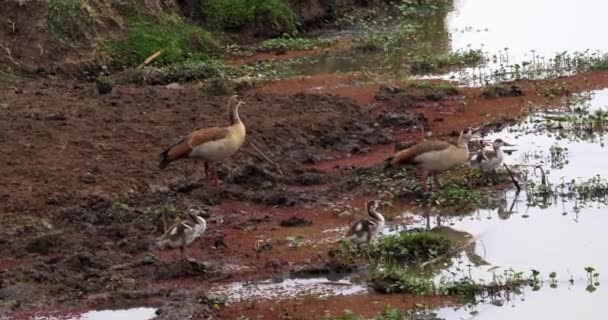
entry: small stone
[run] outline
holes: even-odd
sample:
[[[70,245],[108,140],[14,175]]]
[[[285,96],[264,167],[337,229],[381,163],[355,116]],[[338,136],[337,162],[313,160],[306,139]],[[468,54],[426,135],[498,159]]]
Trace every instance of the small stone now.
[[[90,184],[95,183],[96,181],[95,177],[89,172],[88,172],[80,178],[81,181],[85,183]]]
[[[171,83],[165,86],[165,88],[175,90],[182,90],[183,88],[179,83],[175,82],[174,82],[172,83]]]

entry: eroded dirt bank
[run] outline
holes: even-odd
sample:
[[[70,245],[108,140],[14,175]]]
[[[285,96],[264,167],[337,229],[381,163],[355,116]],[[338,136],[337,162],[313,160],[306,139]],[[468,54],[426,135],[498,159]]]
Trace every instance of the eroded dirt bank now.
[[[481,97],[481,89],[468,89],[441,98],[408,94],[407,84],[385,87],[354,83],[334,88],[330,79],[310,84],[308,79],[284,81],[241,93],[247,103],[242,116],[248,128],[248,137],[273,163],[268,163],[251,144],[220,168],[225,184],[215,189],[199,182],[203,166],[194,162],[176,162],[164,171],[157,170],[157,154],[166,146],[197,127],[226,123],[226,97],[204,96],[195,85],[183,85],[174,90],[160,86],[118,86],[108,95],[97,95],[94,84],[57,80],[34,80],[0,89],[1,135],[3,172],[0,182],[0,209],[2,213],[0,274],[2,315],[22,314],[42,308],[116,307],[142,304],[162,307],[161,317],[179,317],[181,313],[166,312],[172,310],[202,316],[211,312],[205,298],[209,288],[221,283],[289,275],[305,266],[326,264],[328,248],[352,219],[336,213],[359,207],[373,195],[362,188],[347,191],[341,188],[341,181],[358,173],[352,168],[374,166],[395,149],[393,143],[421,138],[421,125],[441,139],[467,126],[498,125],[518,118],[528,107],[541,107],[548,102],[543,92],[555,83],[518,83],[524,94],[513,97]],[[209,231],[189,249],[190,256],[208,264],[206,270],[197,265],[176,263],[179,253],[150,250],[153,239],[160,234],[159,212],[175,217],[191,204],[210,206]],[[571,92],[608,86],[607,73],[596,73],[557,80]],[[244,305],[213,311],[222,316],[277,314],[272,302],[249,308]],[[303,224],[285,228],[280,222],[295,216],[304,220]],[[339,300],[318,306],[336,311],[342,306]],[[284,306],[289,310],[299,310],[300,300]],[[213,246],[222,237],[228,248]],[[388,120],[382,114],[395,114]],[[380,296],[373,299],[395,299]]]

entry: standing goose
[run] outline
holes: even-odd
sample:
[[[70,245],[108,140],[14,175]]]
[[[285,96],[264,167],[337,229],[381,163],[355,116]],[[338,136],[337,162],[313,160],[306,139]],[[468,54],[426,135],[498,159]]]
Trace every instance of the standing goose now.
[[[230,126],[224,127],[219,127],[203,128],[193,132],[175,144],[163,151],[160,155],[161,159],[159,165],[160,169],[164,169],[167,165],[173,161],[184,158],[191,158],[202,159],[204,162],[206,179],[209,180],[208,167],[210,163],[213,174],[214,185],[218,185],[217,167],[215,163],[227,159],[239,150],[245,140],[246,134],[246,130],[244,125],[239,117],[238,113],[239,107],[245,103],[238,100],[238,96],[234,95],[229,100],[228,105],[230,121]]]
[[[205,219],[199,215],[203,211],[197,207],[190,207],[188,210],[188,219],[180,221],[172,226],[157,240],[156,244],[159,249],[164,250],[170,248],[172,249],[179,248],[181,255],[181,259],[185,260],[185,248],[201,235],[203,234],[207,226]]]
[[[478,168],[484,172],[492,171],[502,164],[504,159],[504,155],[501,148],[504,146],[514,146],[511,144],[506,142],[501,139],[496,139],[493,143],[493,150],[480,149],[476,156],[475,155],[471,161],[471,165]]]
[[[422,173],[422,180],[424,191],[428,193],[427,178],[430,173],[433,176],[435,184],[439,186],[437,177],[437,173],[442,172],[465,163],[469,160],[469,155],[468,142],[472,136],[472,131],[470,128],[467,132],[461,131],[457,144],[455,145],[442,141],[423,141],[407,149],[400,151],[393,156],[385,160],[385,169],[403,165],[411,165],[417,167]]]
[[[347,232],[345,238],[349,240],[359,247],[361,244],[369,242],[375,239],[384,226],[385,220],[383,216],[377,210],[379,206],[379,201],[377,200],[367,201],[366,206],[367,212],[369,216],[354,223]]]

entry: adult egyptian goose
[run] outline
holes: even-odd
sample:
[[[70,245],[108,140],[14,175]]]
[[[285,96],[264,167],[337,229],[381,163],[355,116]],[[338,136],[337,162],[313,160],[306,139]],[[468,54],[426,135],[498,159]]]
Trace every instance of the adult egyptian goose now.
[[[182,260],[185,259],[185,248],[201,235],[203,234],[207,227],[205,219],[200,216],[202,210],[197,207],[190,207],[187,212],[188,216],[188,219],[180,221],[169,228],[156,242],[157,247],[162,250],[179,248],[180,250]]]
[[[179,159],[188,158],[202,159],[204,162],[206,178],[209,180],[208,167],[210,163],[213,173],[214,185],[218,185],[218,180],[216,163],[224,160],[228,158],[238,151],[245,141],[246,133],[245,127],[238,114],[239,107],[245,103],[238,100],[238,96],[234,95],[229,100],[228,105],[230,121],[230,126],[224,127],[219,127],[203,128],[193,132],[175,144],[164,150],[160,155],[161,159],[159,165],[160,169],[164,169],[171,162]]]
[[[420,142],[413,146],[397,153],[393,156],[385,160],[385,169],[405,165],[410,165],[418,168],[422,173],[422,180],[424,191],[428,193],[427,178],[430,173],[433,176],[435,184],[439,187],[439,182],[437,178],[437,173],[445,171],[449,169],[463,164],[469,161],[469,155],[468,142],[471,138],[473,134],[471,128],[467,131],[462,131],[456,145],[451,144],[443,141],[426,141]]]
[[[378,212],[379,202],[378,200],[374,200],[366,202],[366,209],[369,216],[358,221],[353,224],[346,233],[345,238],[358,246],[358,247],[362,244],[367,243],[375,239],[384,226],[385,220],[381,213]]]
[[[511,144],[506,142],[501,139],[496,139],[493,143],[493,150],[480,149],[478,153],[475,155],[471,161],[472,166],[480,169],[481,171],[486,172],[494,170],[503,163],[504,157],[503,152],[501,148],[504,146],[514,146]]]

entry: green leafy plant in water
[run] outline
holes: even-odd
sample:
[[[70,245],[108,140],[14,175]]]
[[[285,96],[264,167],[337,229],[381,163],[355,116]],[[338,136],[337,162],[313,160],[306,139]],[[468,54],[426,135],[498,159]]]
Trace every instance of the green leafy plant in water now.
[[[385,236],[379,239],[377,244],[372,247],[369,253],[370,256],[383,261],[399,261],[411,264],[421,263],[432,259],[442,255],[448,252],[452,245],[451,241],[443,236],[432,232],[403,232],[393,235]]]
[[[475,50],[471,49],[464,51],[458,51],[446,54],[440,53],[435,53],[421,54],[414,56],[410,62],[411,73],[416,74],[423,74],[450,70],[448,69],[455,68],[470,67],[485,63],[486,59],[481,50]]]
[[[290,50],[309,50],[313,49],[317,47],[327,47],[332,45],[336,41],[329,39],[315,39],[309,38],[293,37],[287,34],[285,34],[281,37],[266,40],[261,43],[258,47],[258,51]]]
[[[434,285],[432,279],[427,276],[414,274],[405,267],[389,264],[382,264],[374,267],[369,274],[369,283],[376,291],[387,293],[401,293],[417,295],[430,295],[434,293]]]
[[[444,207],[460,206],[477,207],[481,205],[484,194],[479,190],[467,187],[461,187],[454,185],[446,185],[432,194],[427,200],[428,204]]]

